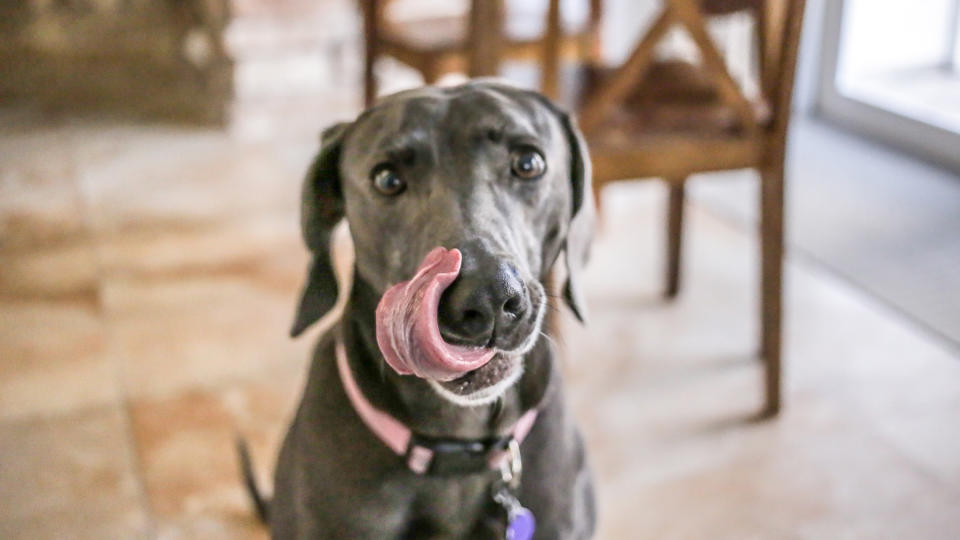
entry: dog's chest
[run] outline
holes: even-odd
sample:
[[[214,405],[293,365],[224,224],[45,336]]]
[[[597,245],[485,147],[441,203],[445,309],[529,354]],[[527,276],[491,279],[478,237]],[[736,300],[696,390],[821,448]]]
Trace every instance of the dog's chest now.
[[[465,476],[443,477],[423,477],[411,509],[412,525],[416,530],[411,530],[415,539],[421,533],[426,537],[470,538],[478,537],[487,538],[495,538],[499,536],[490,536],[495,530],[501,530],[506,525],[499,522],[504,518],[499,512],[491,496],[490,475],[478,474]]]

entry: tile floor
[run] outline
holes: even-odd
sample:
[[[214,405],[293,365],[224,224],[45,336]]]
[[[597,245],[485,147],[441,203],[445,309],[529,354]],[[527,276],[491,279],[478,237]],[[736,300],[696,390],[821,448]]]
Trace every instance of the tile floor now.
[[[245,144],[206,130],[38,120],[30,115],[3,113],[0,130],[0,538],[262,538],[239,481],[232,440],[237,430],[250,439],[262,483],[268,480],[275,452],[302,385],[309,350],[318,330],[295,342],[285,337],[306,258],[297,233],[297,188],[316,139]],[[658,299],[663,191],[655,182],[611,187],[606,194],[607,213],[587,280],[593,320],[587,329],[565,322],[566,370],[572,404],[588,438],[599,486],[602,539],[694,538],[960,538],[960,358],[877,302],[802,261],[788,260],[786,282],[786,408],[776,421],[751,420],[760,403],[760,368],[755,359],[756,258],[752,232],[691,206],[685,289],[671,305]]]
[[[841,130],[819,119],[799,118],[793,122],[788,174],[795,179],[789,186],[786,231],[795,254],[807,258],[874,295],[919,325],[940,336],[948,345],[960,352],[960,249],[960,176]],[[690,196],[724,217],[744,224],[756,222],[757,183],[753,175],[735,171],[719,175],[718,182],[695,182]]]

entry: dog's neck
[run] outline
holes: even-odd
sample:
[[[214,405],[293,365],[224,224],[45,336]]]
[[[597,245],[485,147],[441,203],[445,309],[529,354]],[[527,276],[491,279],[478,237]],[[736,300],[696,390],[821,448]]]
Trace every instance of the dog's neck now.
[[[455,405],[435,392],[426,381],[414,376],[402,376],[393,371],[384,361],[377,345],[375,330],[375,310],[381,296],[360,277],[354,279],[350,297],[344,312],[340,331],[347,351],[348,359],[361,391],[375,407],[397,418],[416,433],[429,436],[475,439],[502,434],[514,424],[526,410],[538,406],[549,388],[552,372],[552,358],[548,341],[543,337],[524,359],[525,371],[516,384],[506,390],[498,400],[488,405],[469,407]]]

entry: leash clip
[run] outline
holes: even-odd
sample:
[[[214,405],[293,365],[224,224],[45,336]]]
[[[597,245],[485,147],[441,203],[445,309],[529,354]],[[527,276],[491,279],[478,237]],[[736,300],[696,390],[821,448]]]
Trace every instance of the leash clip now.
[[[519,443],[516,439],[511,437],[506,448],[506,457],[500,461],[501,483],[494,483],[492,495],[493,499],[504,511],[506,515],[507,525],[504,536],[505,540],[532,540],[536,527],[536,520],[532,512],[523,506],[514,494],[518,490],[522,469],[522,462]]]
[[[507,448],[507,457],[501,463],[500,467],[501,477],[504,483],[512,489],[518,489],[523,467],[519,444],[515,438],[511,438]]]

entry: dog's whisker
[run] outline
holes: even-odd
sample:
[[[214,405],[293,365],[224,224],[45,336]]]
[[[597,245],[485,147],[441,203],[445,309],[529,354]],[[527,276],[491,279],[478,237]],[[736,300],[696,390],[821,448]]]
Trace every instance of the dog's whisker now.
[[[549,343],[556,349],[564,348],[565,344],[563,339],[557,336],[553,336],[542,331],[539,333],[550,342]]]
[[[554,336],[549,335],[542,331],[540,333],[547,341],[549,347],[550,347],[552,356],[559,359],[564,368],[570,367],[570,360],[566,357],[568,355],[560,354],[561,350],[565,349],[565,345],[561,339],[558,339]]]
[[[558,315],[562,313],[562,309],[556,306],[548,306],[548,308],[552,314],[554,314]]]

